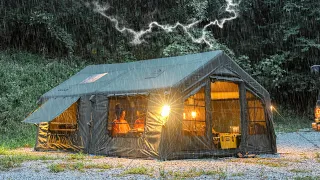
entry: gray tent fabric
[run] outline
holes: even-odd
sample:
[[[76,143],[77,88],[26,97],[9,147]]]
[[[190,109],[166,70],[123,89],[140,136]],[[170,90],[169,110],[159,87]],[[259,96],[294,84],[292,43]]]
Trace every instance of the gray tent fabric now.
[[[273,126],[272,113],[270,109],[271,101],[268,91],[264,88],[221,50],[209,52],[125,63],[94,65],[88,66],[67,80],[40,97],[39,102],[43,105],[24,121],[28,123],[46,123],[46,127],[38,130],[37,150],[46,150],[50,148],[50,144],[54,144],[63,149],[65,146],[59,144],[62,136],[68,146],[86,153],[111,156],[141,158],[155,158],[163,160],[186,158],[197,158],[211,156],[229,156],[239,153],[277,153],[276,142],[276,137]],[[60,121],[59,128],[51,129],[52,120],[78,100],[76,124],[69,125]],[[116,124],[116,106],[119,102],[126,111],[125,117],[131,132],[117,136],[113,135],[115,131],[114,124]],[[135,127],[136,116],[141,109],[135,109],[139,107],[143,107],[144,120],[143,129]],[[171,109],[169,116],[162,118],[161,109],[166,105],[170,105]],[[193,112],[199,117],[198,122],[190,118]],[[260,103],[259,109],[251,103],[256,101]],[[51,137],[52,142],[42,141],[46,137]],[[235,138],[232,143],[221,139]],[[143,97],[146,101],[138,101],[139,97]],[[220,84],[218,90],[214,85],[214,83]],[[255,116],[264,118],[254,119]],[[226,86],[220,88],[221,83]],[[236,130],[230,130],[232,126]],[[246,95],[251,92],[250,97]]]
[[[109,92],[110,94],[122,92],[130,92],[134,91],[139,92],[146,92],[152,90],[171,87],[178,83],[193,72],[202,67],[213,58],[222,54],[222,51],[214,51],[212,52],[207,52],[199,54],[194,54],[186,56],[181,56],[139,61],[135,62],[114,64],[96,65],[92,65],[85,68],[75,75],[63,83],[43,95],[42,98],[62,96],[80,95],[94,93],[104,93]],[[102,73],[107,73],[107,74],[93,82],[89,83],[80,83],[92,75],[104,74]]]
[[[76,97],[63,97],[51,98],[48,100],[36,110],[25,119],[24,122],[29,123],[34,123],[49,122],[51,121],[62,113],[74,103],[79,99],[79,96],[74,96]]]

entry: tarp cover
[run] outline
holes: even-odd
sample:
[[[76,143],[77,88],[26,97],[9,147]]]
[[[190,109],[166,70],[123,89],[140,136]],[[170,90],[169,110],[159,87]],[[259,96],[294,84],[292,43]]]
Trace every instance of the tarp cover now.
[[[31,123],[49,122],[51,121],[62,113],[68,108],[75,102],[80,98],[77,96],[75,97],[63,97],[51,98],[48,100],[41,106],[25,119],[24,122]]]

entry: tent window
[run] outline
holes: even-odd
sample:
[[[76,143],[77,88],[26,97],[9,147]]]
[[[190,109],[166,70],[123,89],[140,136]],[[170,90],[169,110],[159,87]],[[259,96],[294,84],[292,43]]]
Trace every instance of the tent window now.
[[[184,103],[183,122],[183,134],[189,136],[204,136],[205,134],[205,129],[206,125],[205,120],[205,92],[204,87],[203,87],[195,94],[186,99]]]
[[[108,123],[108,127],[109,136],[114,137],[140,137],[143,133],[145,129],[145,124],[147,109],[147,96],[122,96],[120,97],[113,97],[109,99]]]
[[[231,82],[221,81],[216,81],[211,84],[211,98],[212,120],[212,128],[213,140],[216,148],[227,149],[238,148],[240,144],[241,139],[240,124],[241,114],[240,116],[241,107],[240,109],[239,89],[239,85],[235,83]]]
[[[76,131],[77,127],[77,114],[78,104],[77,102],[73,104],[70,107],[57,117],[50,122],[49,125],[49,131],[54,132],[60,133],[65,132],[63,133],[68,133]]]
[[[100,74],[95,74],[88,77],[81,82],[80,83],[80,84],[84,84],[91,83],[96,81],[107,74],[109,73],[102,73]]]
[[[263,104],[259,98],[249,91],[246,92],[247,106],[247,117],[249,121],[248,130],[249,128],[249,133],[250,135],[259,134],[266,134],[266,124],[265,113],[264,109],[265,109]]]

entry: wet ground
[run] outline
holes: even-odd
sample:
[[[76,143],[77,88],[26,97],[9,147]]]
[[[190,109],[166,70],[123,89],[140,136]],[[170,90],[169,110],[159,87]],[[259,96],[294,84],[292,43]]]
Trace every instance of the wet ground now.
[[[235,157],[212,159],[192,159],[168,161],[148,160],[106,157],[88,156],[75,156],[69,153],[35,152],[30,148],[17,150],[14,152],[32,155],[54,157],[54,160],[40,160],[23,162],[20,166],[0,171],[0,179],[97,179],[320,179],[320,132],[315,132],[309,129],[305,129],[297,132],[289,133],[277,133],[277,142],[278,154],[272,155],[261,155],[254,158],[233,158]],[[55,167],[61,165],[62,169],[56,171]]]

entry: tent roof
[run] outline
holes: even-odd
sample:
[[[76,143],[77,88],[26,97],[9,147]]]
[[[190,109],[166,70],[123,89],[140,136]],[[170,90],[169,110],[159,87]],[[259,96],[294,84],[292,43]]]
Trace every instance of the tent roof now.
[[[222,54],[222,51],[212,51],[203,53],[180,56],[138,61],[127,63],[110,64],[92,65],[88,66],[72,77],[43,95],[45,97],[66,96],[84,94],[104,92],[135,91],[145,91],[162,88],[171,87],[196,70],[203,66],[209,61]],[[91,83],[81,83],[89,77],[94,75],[108,73],[99,79]]]
[[[92,65],[88,66],[58,86],[43,95],[41,98],[47,99],[45,98],[64,96],[75,96],[84,94],[101,93],[108,93],[115,94],[123,92],[147,92],[151,90],[173,87],[183,82],[186,78],[202,69],[207,65],[212,62],[224,65],[218,57],[222,57],[228,63],[236,64],[227,56],[221,51],[216,51],[207,52],[182,56],[162,58],[149,60],[145,60],[127,63]],[[243,75],[260,87],[261,86],[239,67],[237,70]],[[229,72],[229,70],[219,68],[216,72]]]

